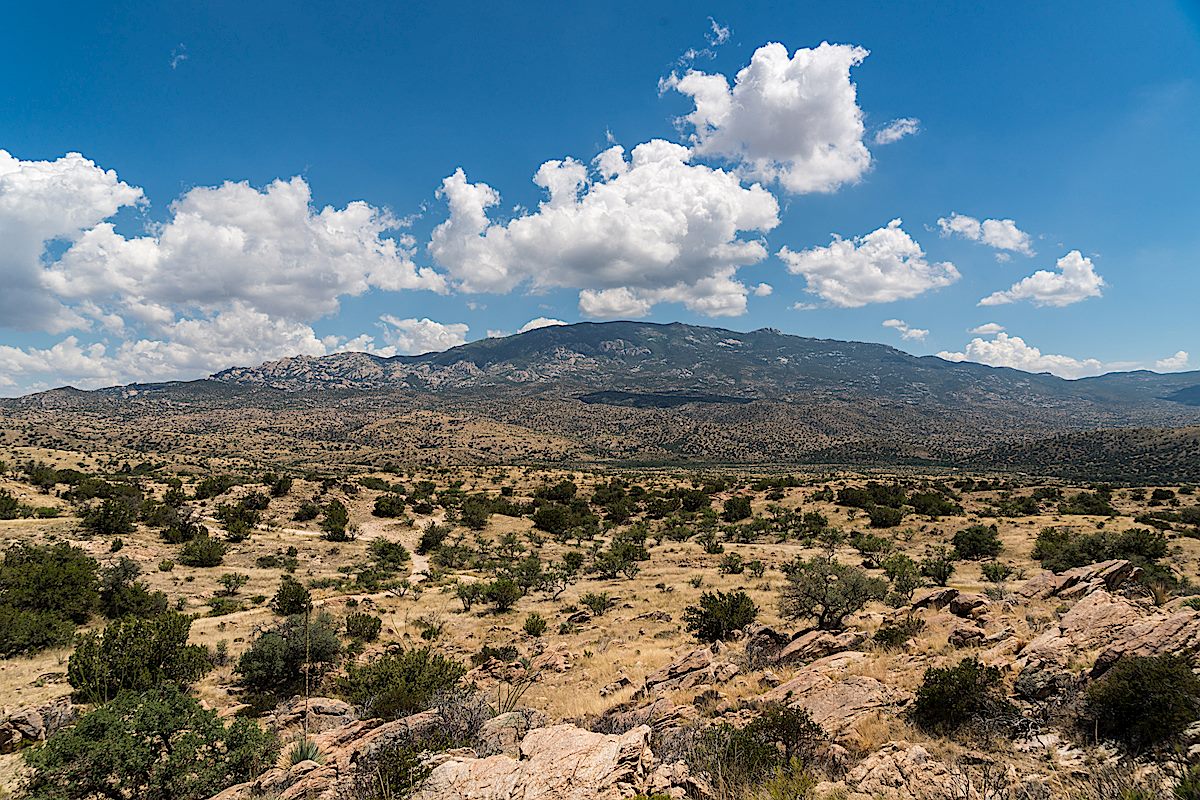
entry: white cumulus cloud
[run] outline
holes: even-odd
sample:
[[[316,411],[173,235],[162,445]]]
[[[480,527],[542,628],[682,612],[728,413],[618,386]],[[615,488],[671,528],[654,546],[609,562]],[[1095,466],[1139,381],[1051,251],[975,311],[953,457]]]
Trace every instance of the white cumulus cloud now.
[[[1005,326],[992,322],[990,322],[974,327],[967,332],[979,335],[991,335],[1005,331]]]
[[[914,135],[920,131],[920,121],[915,118],[899,118],[890,122],[875,132],[873,140],[876,145],[884,145],[893,143],[908,136]]]
[[[979,301],[979,306],[991,306],[1023,301],[1029,301],[1038,306],[1062,307],[1101,295],[1106,282],[1095,271],[1091,258],[1084,257],[1077,249],[1057,260],[1057,271],[1040,270],[1016,283],[1010,289],[996,292]]]
[[[848,240],[836,236],[828,247],[817,247],[797,252],[785,247],[777,253],[792,274],[803,275],[808,283],[808,291],[839,307],[858,307],[872,303],[882,303],[915,297],[926,292],[952,284],[961,277],[955,266],[949,262],[929,263],[922,248],[901,227],[901,220],[895,219],[886,226],[860,237]]]
[[[398,353],[413,355],[441,351],[464,344],[470,327],[464,323],[442,323],[426,318],[398,318],[392,315],[385,315],[380,318],[385,325],[383,339]]]
[[[1008,252],[1015,252],[1027,256],[1034,256],[1031,237],[1025,232],[1019,229],[1014,220],[1008,219],[987,219],[981,220],[954,212],[948,217],[939,218],[937,223],[943,237],[957,236],[981,243],[1000,251],[996,258],[1006,261]]]
[[[1155,361],[1155,367],[1158,371],[1167,372],[1185,371],[1189,366],[1190,355],[1187,351],[1179,350],[1174,355]]]
[[[443,181],[440,193],[448,202],[451,215],[433,231],[428,250],[464,292],[508,292],[523,284],[535,291],[550,288],[580,288],[580,309],[589,316],[644,316],[658,302],[682,302],[692,311],[711,316],[729,316],[745,313],[747,288],[735,278],[738,268],[761,261],[768,254],[763,243],[742,233],[765,233],[778,225],[778,203],[761,185],[743,186],[735,174],[692,163],[689,149],[659,139],[636,146],[628,158],[620,146],[609,147],[594,160],[594,172],[573,159],[548,161],[539,168],[533,180],[548,193],[536,209],[504,222],[492,222],[487,212],[501,201],[498,193],[487,184],[469,182],[461,168]]]
[[[924,341],[930,331],[926,329],[915,328],[909,325],[905,321],[898,319],[889,319],[882,323],[883,327],[894,329],[900,334],[902,339],[918,341]]]
[[[1046,372],[1065,378],[1077,378],[1101,374],[1106,371],[1103,362],[1093,358],[1079,359],[1064,355],[1044,354],[1036,347],[1029,345],[1020,337],[1001,332],[992,339],[975,338],[969,342],[962,352],[941,351],[937,355],[942,359],[957,362],[969,361],[997,367],[1009,367],[1033,373]]]
[[[790,55],[784,44],[769,43],[756,50],[747,66],[739,71],[731,84],[725,75],[690,70],[683,76],[672,74],[661,82],[660,91],[674,90],[691,97],[696,107],[680,121],[693,129],[689,139],[696,154],[728,159],[748,178],[778,182],[791,193],[829,192],[858,180],[870,167],[871,155],[863,141],[864,125],[850,73],[869,53],[861,47],[823,43],[815,48],[800,48]]]
[[[563,326],[569,323],[556,319],[544,317],[539,317],[529,321],[519,328],[518,333],[522,333],[540,328],[556,326]]]

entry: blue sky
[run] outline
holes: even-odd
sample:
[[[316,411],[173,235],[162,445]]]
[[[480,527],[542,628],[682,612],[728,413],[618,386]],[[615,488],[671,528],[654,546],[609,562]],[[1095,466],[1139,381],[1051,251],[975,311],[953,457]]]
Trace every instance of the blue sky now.
[[[631,316],[889,343],[908,351],[1078,375],[1139,367],[1174,371],[1200,363],[1200,152],[1200,10],[1195,3],[815,4],[565,3],[380,5],[210,2],[32,5],[8,10],[0,62],[0,279],[0,393],[15,394],[66,383],[89,387],[142,379],[197,377],[228,365],[350,348],[409,353],[519,329],[534,319],[573,321]]]

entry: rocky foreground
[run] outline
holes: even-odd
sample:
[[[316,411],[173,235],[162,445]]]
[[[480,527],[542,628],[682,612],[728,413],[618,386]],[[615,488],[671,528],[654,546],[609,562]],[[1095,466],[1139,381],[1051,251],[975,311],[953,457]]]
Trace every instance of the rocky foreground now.
[[[395,721],[359,719],[349,704],[328,698],[293,699],[266,722],[286,740],[305,729],[319,748],[319,759],[271,768],[252,781],[228,788],[213,800],[250,800],[254,798],[342,800],[371,794],[365,787],[403,760],[421,785],[413,796],[422,800],[617,800],[639,796],[711,798],[717,795],[704,776],[691,774],[685,757],[687,735],[717,721],[746,724],[764,704],[779,703],[805,710],[828,735],[822,779],[812,796],[855,800],[937,800],[941,798],[1123,796],[1076,792],[1126,774],[1164,788],[1178,776],[1173,761],[1149,752],[1136,756],[1114,744],[1096,744],[1059,714],[1081,687],[1128,657],[1200,652],[1200,611],[1174,602],[1161,608],[1132,588],[1138,571],[1127,561],[1109,561],[1060,574],[1042,573],[1025,582],[1000,601],[950,588],[927,589],[893,617],[922,619],[950,647],[1001,668],[1022,718],[1013,737],[977,737],[964,744],[925,736],[902,724],[914,694],[893,674],[877,669],[883,656],[860,628],[842,632],[804,631],[790,637],[760,625],[750,626],[731,644],[697,648],[646,678],[633,700],[592,719],[554,724],[537,711],[519,708],[470,720],[472,746],[441,750],[431,745],[449,728],[462,728],[464,707],[448,705]],[[11,715],[0,728],[4,741],[41,738],[71,712],[57,709],[44,724],[28,712]],[[1200,753],[1200,724],[1184,734],[1182,758],[1193,761]],[[567,655],[551,653],[541,660],[551,669],[571,670]],[[1027,622],[1049,605],[1056,613],[1031,631]],[[909,736],[875,742],[879,731]],[[758,694],[734,700],[747,685]]]

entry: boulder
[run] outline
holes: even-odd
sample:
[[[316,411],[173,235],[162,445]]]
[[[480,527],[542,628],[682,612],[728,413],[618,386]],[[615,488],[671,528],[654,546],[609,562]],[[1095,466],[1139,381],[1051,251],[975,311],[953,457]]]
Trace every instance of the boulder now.
[[[782,703],[808,711],[812,718],[836,739],[846,738],[857,723],[874,713],[886,710],[893,712],[912,700],[911,693],[866,676],[844,674],[845,657],[853,654],[845,653],[832,656],[824,663],[818,661],[798,671],[794,677],[760,696],[760,701]]]
[[[678,704],[668,698],[660,698],[649,704],[638,708],[618,708],[611,710],[602,716],[594,727],[602,730],[623,732],[641,726],[648,726],[656,733],[681,727],[699,716],[695,706]]]
[[[960,778],[943,762],[935,758],[921,745],[891,742],[865,759],[845,776],[844,785],[849,791],[848,800],[939,800],[950,797],[965,797]]]
[[[838,633],[828,631],[814,630],[796,636],[777,653],[772,660],[775,664],[782,665],[811,662],[823,657],[855,648],[865,640],[866,635],[859,631],[848,630]]]
[[[937,587],[921,592],[914,596],[911,607],[915,609],[928,608],[939,610],[947,606],[959,593],[958,589],[946,587]]]
[[[948,634],[948,642],[952,647],[961,648],[979,646],[983,644],[987,638],[984,630],[974,625],[959,623]]]
[[[971,593],[958,593],[948,603],[948,610],[956,616],[964,618],[977,617],[981,611],[986,609],[990,605],[990,601],[983,595]]]
[[[745,652],[751,664],[761,663],[775,656],[790,641],[788,636],[762,624],[753,624],[746,629]]]
[[[646,677],[643,687],[638,691],[638,696],[668,691],[692,689],[700,686],[727,681],[740,672],[740,668],[729,662],[714,659],[714,652],[720,649],[719,643],[708,647],[698,648]]]
[[[1046,599],[1052,597],[1079,598],[1100,590],[1112,592],[1128,581],[1136,578],[1142,571],[1127,560],[1115,559],[1065,571],[1060,574],[1045,572],[1035,576],[1016,589],[1016,594],[1029,599]]]
[[[414,796],[414,800],[497,800],[501,798],[520,798],[524,800],[622,800],[638,793],[646,783],[653,765],[653,757],[648,744],[650,728],[642,726],[621,735],[608,735],[589,732],[570,725],[559,725],[531,731],[520,744],[518,759],[503,755],[480,758],[451,759],[434,768],[422,788]]]
[[[1096,660],[1091,673],[1093,679],[1103,674],[1122,658],[1155,656],[1165,654],[1195,655],[1200,652],[1200,611],[1190,608],[1183,608],[1167,616],[1158,615],[1124,628],[1112,643],[1102,651]]]
[[[304,727],[307,709],[307,730],[311,735],[344,726],[357,720],[358,716],[351,705],[341,700],[323,697],[308,698],[307,705],[303,696],[295,696],[281,706],[266,721],[268,728],[279,730],[300,729]]]
[[[1082,654],[1104,648],[1122,639],[1128,629],[1144,621],[1147,614],[1146,610],[1124,598],[1100,590],[1087,595],[1066,612],[1055,626],[1048,628],[1027,644],[1020,654],[1022,661],[1030,666],[1051,665],[1065,667]]]
[[[501,753],[513,757],[519,757],[520,744],[530,730],[543,720],[543,714],[529,709],[523,709],[500,714],[486,721],[479,732],[480,749],[489,754]]]
[[[80,714],[81,708],[71,703],[69,699],[64,698],[42,706],[24,708],[9,714],[0,722],[0,753],[10,753],[34,743],[42,742],[60,730],[74,723]]]

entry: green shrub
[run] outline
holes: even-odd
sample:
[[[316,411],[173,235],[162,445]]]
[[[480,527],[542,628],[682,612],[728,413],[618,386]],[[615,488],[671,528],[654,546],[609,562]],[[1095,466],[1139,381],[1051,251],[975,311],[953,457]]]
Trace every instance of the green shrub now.
[[[214,498],[223,494],[238,483],[237,479],[228,475],[217,475],[205,477],[197,483],[194,489],[194,499],[199,500],[205,500]]]
[[[21,518],[27,515],[28,511],[28,507],[18,502],[15,496],[11,494],[8,490],[0,489],[0,520],[11,520]]]
[[[390,492],[376,497],[372,511],[373,516],[385,518],[397,518],[403,516],[406,508],[406,502],[402,496]]]
[[[936,586],[946,586],[955,571],[955,565],[952,557],[953,553],[942,546],[931,550],[925,559],[921,560],[920,567],[921,574],[930,579]]]
[[[1151,746],[1175,738],[1200,716],[1200,678],[1193,673],[1191,661],[1175,654],[1149,657],[1131,657],[1121,659],[1086,690],[1087,712],[1099,733],[1105,737],[1121,740],[1136,748]]]
[[[500,613],[508,611],[522,597],[522,591],[514,580],[502,577],[486,585],[483,598],[493,605],[494,612]]]
[[[893,553],[885,558],[882,563],[884,574],[891,584],[891,590],[887,598],[890,605],[897,607],[910,602],[915,591],[923,582],[920,566],[908,555],[901,553]]]
[[[204,534],[195,537],[185,543],[181,549],[177,557],[178,562],[187,566],[196,567],[213,567],[221,564],[226,552],[225,544]]]
[[[928,732],[944,735],[953,733],[966,726],[985,721],[1002,720],[1018,712],[1002,694],[1002,673],[999,668],[982,664],[976,657],[972,656],[951,667],[926,669],[912,709],[912,718],[917,726]]]
[[[249,719],[237,719],[229,725],[174,685],[167,685],[142,692],[123,692],[112,701],[84,715],[72,726],[52,736],[43,746],[25,752],[31,770],[25,796],[31,800],[89,800],[100,797],[127,797],[142,800],[203,800],[236,783],[248,781],[270,766],[277,751],[274,739]]]
[[[900,525],[903,519],[903,513],[901,509],[887,506],[872,506],[868,511],[870,526],[877,529],[890,528]]]
[[[346,676],[339,681],[339,692],[348,701],[360,708],[365,717],[396,719],[427,709],[436,696],[457,687],[467,670],[463,664],[433,651],[427,647],[408,649],[398,647],[365,663],[348,665]]]
[[[872,636],[874,642],[885,649],[889,650],[898,649],[906,642],[920,633],[926,626],[925,620],[915,616],[909,615],[896,622],[883,624]]]
[[[292,576],[286,574],[281,577],[280,585],[271,602],[271,609],[278,615],[288,617],[306,612],[312,609],[311,592]]]
[[[32,654],[48,648],[64,646],[71,642],[75,633],[75,625],[59,613],[15,608],[9,605],[0,605],[0,658]]]
[[[352,613],[346,617],[346,628],[347,636],[354,640],[364,642],[372,642],[378,639],[382,628],[382,621],[379,617],[366,613]]]
[[[96,562],[81,549],[64,543],[46,546],[27,544],[14,545],[6,551],[0,567],[0,604],[21,610],[53,613],[76,623],[84,622],[98,605],[99,597]]]
[[[423,555],[427,555],[437,550],[441,547],[451,530],[449,526],[441,526],[431,522],[422,529],[421,535],[416,548],[416,553]]]
[[[732,523],[748,518],[752,515],[750,497],[742,495],[735,495],[725,500],[723,504],[722,518],[725,522]]]
[[[541,637],[544,633],[547,627],[547,621],[538,613],[532,612],[526,618],[523,625],[523,629],[526,634],[536,638]]]
[[[959,531],[954,536],[952,542],[957,558],[967,560],[978,560],[997,557],[1003,548],[996,525],[985,526],[976,524]]]
[[[724,798],[757,796],[752,792],[767,785],[807,786],[812,782],[807,770],[826,738],[821,728],[813,722],[806,711],[773,704],[762,710],[759,716],[740,729],[726,722],[713,725],[700,732],[693,745],[685,750],[684,758],[692,774],[704,776],[714,790],[714,796]],[[788,800],[805,796],[786,794]]]
[[[136,580],[141,571],[140,566],[131,559],[122,557],[114,564],[102,571],[100,598],[100,610],[108,619],[117,619],[128,616],[148,617],[163,613],[167,606],[167,596],[161,591],[151,592],[145,583]]]
[[[703,642],[725,641],[754,621],[757,615],[757,608],[748,595],[741,591],[727,593],[720,591],[702,593],[698,606],[689,606],[684,613],[686,629]]]
[[[320,526],[324,534],[324,538],[329,541],[340,542],[350,541],[354,538],[349,527],[350,522],[348,508],[340,501],[334,498],[323,508]]]
[[[88,702],[105,702],[123,691],[146,692],[168,682],[186,687],[206,673],[210,667],[205,649],[187,642],[192,619],[180,614],[169,613],[147,619],[133,617],[111,623],[102,632],[84,634],[68,663],[68,680],[78,696]]]
[[[321,512],[320,506],[311,501],[302,501],[299,505],[293,515],[292,520],[299,522],[303,522],[310,521],[317,518]]]
[[[394,573],[405,569],[411,557],[409,551],[399,542],[381,538],[373,539],[368,548],[368,554],[372,559],[376,568],[386,573]]]
[[[84,528],[93,534],[103,536],[116,536],[132,533],[135,529],[138,516],[138,508],[134,501],[127,497],[114,497],[102,501],[86,510],[82,520]]]
[[[745,571],[745,563],[743,557],[736,553],[727,553],[720,561],[717,568],[720,573],[728,575],[741,574]]]
[[[997,561],[987,561],[981,564],[981,573],[985,580],[992,583],[1002,583],[1012,576],[1014,572],[1013,568],[1008,564]]]
[[[846,617],[862,609],[868,601],[883,599],[887,592],[887,584],[881,579],[869,576],[862,568],[841,563],[831,558],[816,557],[806,560],[799,557],[784,568],[785,582],[781,590],[780,611],[786,619],[813,619],[818,629],[826,630],[840,630]]]
[[[1112,516],[1117,513],[1110,502],[1111,495],[1107,492],[1080,492],[1062,501],[1059,506],[1059,513],[1069,515],[1083,515]]]
[[[321,612],[308,620],[302,615],[293,616],[257,637],[239,660],[236,668],[241,685],[253,691],[285,694],[304,685],[306,666],[310,685],[315,685],[334,664],[341,652],[341,645],[337,637],[338,625],[328,613]]]
[[[1119,534],[1107,531],[1085,533],[1064,528],[1045,528],[1039,534],[1032,552],[1032,557],[1040,561],[1045,568],[1057,572],[1113,559],[1126,559],[1144,568],[1153,565],[1167,554],[1167,541],[1162,531],[1135,528],[1129,529]]]
[[[595,616],[601,616],[613,605],[614,599],[606,592],[589,592],[583,594],[579,599],[579,603],[585,607]]]

